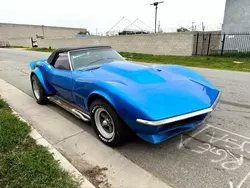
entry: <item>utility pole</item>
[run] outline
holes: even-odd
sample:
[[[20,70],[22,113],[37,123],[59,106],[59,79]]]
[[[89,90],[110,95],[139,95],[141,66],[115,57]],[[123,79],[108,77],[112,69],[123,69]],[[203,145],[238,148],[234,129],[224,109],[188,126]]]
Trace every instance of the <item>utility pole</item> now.
[[[159,20],[158,27],[158,32],[160,32],[160,22]]]
[[[194,22],[192,22],[192,31],[194,31]]]
[[[157,26],[157,14],[158,4],[163,3],[165,2],[163,1],[159,2],[155,2],[151,4],[149,4],[155,6],[155,32],[156,34]]]
[[[42,29],[43,37],[44,39],[44,25],[42,25]]]
[[[205,26],[203,21],[202,23],[202,30],[204,33],[205,30]]]

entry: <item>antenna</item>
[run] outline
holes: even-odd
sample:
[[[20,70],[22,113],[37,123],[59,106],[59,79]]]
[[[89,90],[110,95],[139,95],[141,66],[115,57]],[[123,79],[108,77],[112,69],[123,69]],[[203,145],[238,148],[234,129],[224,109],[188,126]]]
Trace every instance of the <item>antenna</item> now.
[[[164,1],[160,1],[162,2],[155,2],[151,4],[149,4],[155,6],[155,34],[156,32],[157,28],[156,30],[157,24],[157,14],[158,4],[164,3]]]

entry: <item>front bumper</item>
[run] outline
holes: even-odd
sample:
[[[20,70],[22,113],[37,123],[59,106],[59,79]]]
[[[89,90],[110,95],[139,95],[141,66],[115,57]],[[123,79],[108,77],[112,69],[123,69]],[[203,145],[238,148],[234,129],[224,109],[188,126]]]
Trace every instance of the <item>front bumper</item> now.
[[[214,110],[218,103],[221,96],[221,92],[219,92],[216,99],[211,107],[201,110],[186,114],[169,118],[161,120],[156,121],[152,121],[140,119],[136,119],[137,122],[143,124],[151,126],[159,126],[168,124],[183,120],[194,117],[206,114],[210,115],[213,110]]]

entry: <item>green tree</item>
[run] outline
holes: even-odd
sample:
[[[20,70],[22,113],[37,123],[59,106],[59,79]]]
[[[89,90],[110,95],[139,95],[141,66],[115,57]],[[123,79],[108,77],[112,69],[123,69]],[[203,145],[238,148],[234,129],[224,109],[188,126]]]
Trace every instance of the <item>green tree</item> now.
[[[82,31],[78,32],[78,34],[85,35],[89,34],[88,35],[90,34],[89,31],[85,30],[86,31]]]
[[[177,32],[188,32],[189,30],[188,29],[184,27],[181,27],[177,29]]]

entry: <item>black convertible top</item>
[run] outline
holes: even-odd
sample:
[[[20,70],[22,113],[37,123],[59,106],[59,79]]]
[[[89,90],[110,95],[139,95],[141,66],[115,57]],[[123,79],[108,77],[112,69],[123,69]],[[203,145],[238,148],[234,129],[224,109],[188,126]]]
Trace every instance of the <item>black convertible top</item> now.
[[[53,51],[51,55],[48,57],[47,62],[50,64],[52,64],[55,59],[58,55],[60,53],[62,53],[76,50],[87,49],[103,48],[111,48],[111,46],[81,46],[83,47],[79,47],[63,48],[59,48]]]

